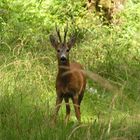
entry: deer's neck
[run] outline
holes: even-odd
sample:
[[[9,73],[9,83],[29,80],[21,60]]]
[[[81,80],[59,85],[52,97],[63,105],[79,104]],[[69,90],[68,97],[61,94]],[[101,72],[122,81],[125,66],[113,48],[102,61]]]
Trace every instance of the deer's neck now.
[[[69,79],[70,75],[70,64],[68,60],[66,63],[64,63],[58,62],[58,77],[62,80],[67,81]]]

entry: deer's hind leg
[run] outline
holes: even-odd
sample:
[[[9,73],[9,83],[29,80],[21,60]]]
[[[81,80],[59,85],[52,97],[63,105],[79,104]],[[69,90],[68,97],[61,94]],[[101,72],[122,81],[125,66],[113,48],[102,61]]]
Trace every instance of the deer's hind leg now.
[[[64,98],[66,105],[66,111],[65,124],[66,122],[66,125],[69,120],[70,116],[70,112],[71,110],[70,109],[69,98],[67,97]]]

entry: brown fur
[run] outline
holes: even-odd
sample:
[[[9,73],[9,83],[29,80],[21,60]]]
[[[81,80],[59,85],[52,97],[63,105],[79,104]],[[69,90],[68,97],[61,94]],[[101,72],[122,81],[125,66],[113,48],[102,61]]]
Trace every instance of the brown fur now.
[[[68,95],[72,92],[76,93],[81,94],[81,91],[83,91],[85,87],[85,76],[83,72],[79,70],[82,70],[83,69],[81,65],[78,63],[71,63],[70,65],[64,66],[59,66],[59,69],[56,81],[56,88],[57,92],[59,95],[60,96],[64,96],[62,95],[68,94]]]
[[[71,37],[70,41],[67,44],[64,40],[63,44],[61,38],[59,31],[57,30],[60,42],[53,36],[50,36],[50,40],[53,47],[57,50],[58,68],[58,73],[56,79],[56,92],[57,96],[56,101],[56,106],[54,116],[54,122],[56,119],[56,117],[60,108],[61,104],[64,98],[66,105],[66,119],[65,117],[66,124],[69,119],[70,113],[70,108],[69,99],[72,99],[74,106],[76,117],[79,122],[81,120],[80,111],[80,104],[82,100],[84,93],[84,92],[86,85],[86,76],[81,65],[80,64],[76,62],[72,63],[69,62],[69,51],[74,44],[75,42],[75,37]],[[65,62],[62,61],[62,55],[64,60],[65,57]],[[66,32],[64,36],[66,37]],[[65,41],[65,38],[64,39]]]
[[[73,102],[77,119],[80,121],[81,120],[80,113],[80,104],[82,100],[84,93],[84,92],[86,85],[86,78],[85,74],[81,71],[83,69],[81,65],[78,63],[72,63],[62,66],[62,65],[60,66],[59,64],[59,68],[56,80],[56,89],[57,97],[56,106],[56,110],[55,115],[57,115],[60,106],[63,99],[65,100],[66,106],[66,123],[69,120],[70,112],[69,98],[71,98]]]

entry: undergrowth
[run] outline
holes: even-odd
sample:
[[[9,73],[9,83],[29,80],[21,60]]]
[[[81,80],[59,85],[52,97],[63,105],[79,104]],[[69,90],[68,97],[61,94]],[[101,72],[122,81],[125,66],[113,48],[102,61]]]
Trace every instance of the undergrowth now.
[[[122,13],[121,13],[115,17],[119,17],[120,22],[118,24],[106,25],[103,24],[95,13],[89,13],[83,6],[84,2],[80,0],[76,2],[68,0],[63,1],[45,0],[38,1],[32,0],[17,1],[3,0],[0,3],[0,89],[0,140],[14,140],[19,139],[24,140],[31,139],[44,140],[42,139],[53,140],[65,139],[72,140],[86,139],[89,140],[107,140],[109,139],[114,140],[119,139],[136,140],[140,139],[140,80],[140,12],[138,0],[128,0]],[[73,109],[72,111],[71,118],[67,126],[64,124],[65,110],[65,105],[63,104],[56,125],[52,127],[51,118],[55,103],[55,79],[57,71],[57,62],[54,50],[50,47],[49,37],[50,33],[55,32],[55,24],[59,25],[60,29],[63,30],[63,27],[68,23],[69,25],[69,35],[74,31],[77,35],[77,43],[70,53],[70,57],[71,61],[76,61],[81,63],[86,70],[93,71],[97,73],[119,87],[120,91],[117,95],[109,91],[107,91],[89,78],[84,98],[81,105],[82,119],[82,123],[78,125]]]

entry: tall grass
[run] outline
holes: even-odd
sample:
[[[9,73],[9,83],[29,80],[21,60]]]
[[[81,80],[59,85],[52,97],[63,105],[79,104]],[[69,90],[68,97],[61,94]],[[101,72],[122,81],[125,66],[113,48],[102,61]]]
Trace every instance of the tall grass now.
[[[46,139],[55,139],[57,140],[62,139],[75,140],[84,139],[93,140],[91,139],[104,140],[126,139],[135,140],[140,139],[140,102],[139,104],[140,94],[140,44],[139,40],[140,28],[140,13],[138,1],[128,1],[124,10],[119,16],[120,17],[120,21],[119,25],[111,25],[109,26],[103,25],[99,18],[93,13],[88,13],[84,7],[82,7],[84,2],[80,0],[76,2],[68,0],[64,1],[50,1],[46,0],[38,1],[31,0],[19,1],[2,0],[0,3],[0,20],[1,24],[0,29],[1,30],[0,35],[0,90],[0,140],[33,139],[41,140]],[[54,50],[51,48],[48,37],[50,32],[54,32],[54,23],[57,23],[62,30],[67,21],[69,24],[69,33],[76,32],[77,34],[77,43],[70,53],[70,59],[79,62],[84,66],[86,70],[96,72],[109,81],[120,86],[120,92],[117,94],[106,90],[89,78],[81,108],[82,116],[82,123],[78,125],[75,116],[73,109],[71,113],[71,118],[67,126],[64,123],[65,109],[65,105],[63,104],[59,114],[56,126],[52,127],[50,122],[55,103],[55,80],[57,69],[57,62]]]

